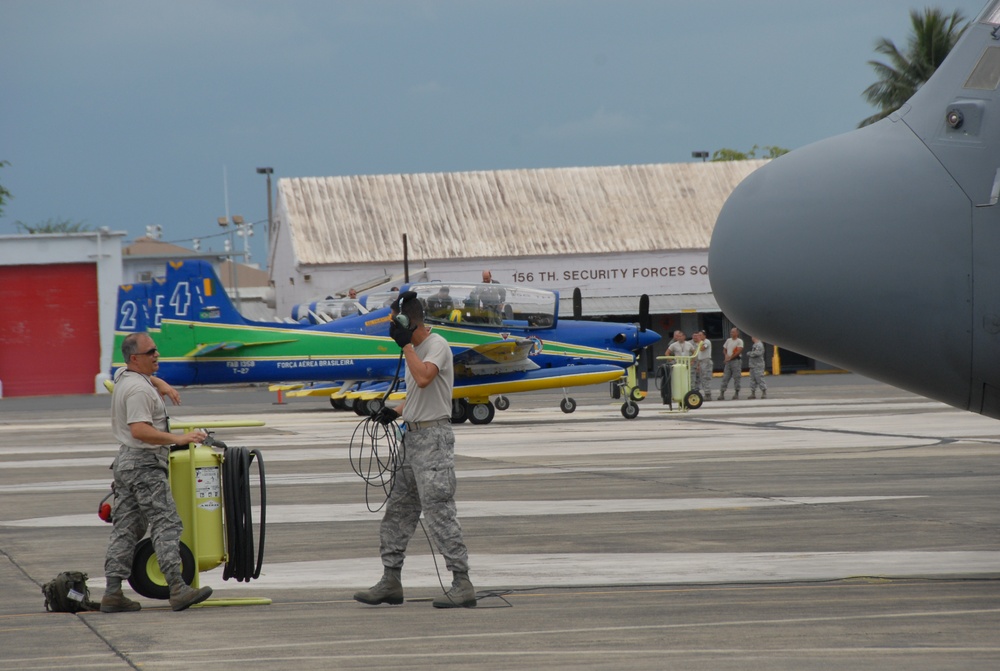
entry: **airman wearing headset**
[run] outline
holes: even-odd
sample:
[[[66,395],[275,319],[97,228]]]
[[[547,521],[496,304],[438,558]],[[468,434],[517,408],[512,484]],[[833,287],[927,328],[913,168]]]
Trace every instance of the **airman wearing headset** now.
[[[401,573],[407,545],[423,512],[430,534],[453,574],[452,588],[432,601],[435,608],[472,607],[476,606],[476,593],[468,575],[468,553],[457,516],[455,501],[454,433],[450,424],[453,382],[453,358],[448,342],[425,326],[423,308],[414,291],[406,291],[393,303],[389,334],[402,350],[406,365],[405,379],[407,394],[405,401],[395,409],[383,408],[375,418],[385,426],[403,416],[403,461],[385,506],[385,511],[380,527],[380,550],[384,571],[382,579],[368,590],[354,594],[356,601],[372,605],[385,603],[398,605],[404,602]]]

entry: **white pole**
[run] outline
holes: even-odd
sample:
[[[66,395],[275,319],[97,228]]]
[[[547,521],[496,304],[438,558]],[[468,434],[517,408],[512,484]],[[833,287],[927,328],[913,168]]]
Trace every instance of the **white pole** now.
[[[224,189],[225,211],[227,225],[232,226],[229,230],[230,244],[230,253],[229,257],[230,267],[231,286],[235,300],[237,312],[241,310],[241,306],[237,283],[237,272],[233,255],[235,251],[235,241],[233,235],[233,229],[235,225],[230,218],[228,198],[228,189],[227,166],[223,165]]]

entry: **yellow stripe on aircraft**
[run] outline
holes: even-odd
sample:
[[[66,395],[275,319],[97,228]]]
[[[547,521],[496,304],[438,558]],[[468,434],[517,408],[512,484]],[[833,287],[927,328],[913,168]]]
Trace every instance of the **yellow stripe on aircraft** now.
[[[606,382],[618,379],[624,374],[624,370],[616,371],[592,372],[577,374],[569,374],[544,378],[518,380],[514,381],[485,383],[476,385],[467,385],[460,387],[455,387],[453,391],[453,398],[463,398],[475,395],[483,395],[508,394],[558,388],[564,386],[582,386]]]

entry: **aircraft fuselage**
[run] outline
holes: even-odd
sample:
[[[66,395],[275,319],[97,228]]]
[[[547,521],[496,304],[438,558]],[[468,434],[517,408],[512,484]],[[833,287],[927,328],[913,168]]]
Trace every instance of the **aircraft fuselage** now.
[[[958,407],[1000,419],[1000,262],[1000,96],[1000,14],[994,1],[969,28],[940,68],[901,110],[873,125],[790,152],[755,171],[735,189],[719,215],[709,253],[712,289],[721,308],[738,327],[767,341]]]

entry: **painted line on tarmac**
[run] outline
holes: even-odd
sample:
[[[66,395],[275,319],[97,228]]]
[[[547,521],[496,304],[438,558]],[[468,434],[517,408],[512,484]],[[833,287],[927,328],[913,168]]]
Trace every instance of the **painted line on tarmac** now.
[[[97,466],[109,467],[117,454],[117,448],[107,456],[53,459],[16,460],[0,462],[0,470],[19,469],[33,469],[56,468],[64,469]],[[343,460],[348,458],[349,454],[348,448],[335,448],[318,447],[309,449],[276,450],[263,455],[267,463],[278,462],[308,461],[325,460]]]
[[[664,433],[658,429],[645,435],[635,433],[623,434],[620,430],[603,433],[590,428],[571,444],[547,444],[538,441],[537,431],[533,439],[524,434],[510,434],[478,437],[472,441],[466,436],[457,436],[455,454],[464,457],[504,459],[522,457],[628,454],[632,455],[698,452],[750,452],[763,451],[911,447],[935,445],[944,439],[935,437],[925,438],[894,435],[873,435],[836,432],[834,444],[815,440],[816,430],[807,430],[764,433],[765,429],[749,435],[745,425],[733,424],[730,436],[720,435],[719,427],[700,427],[682,432]],[[68,469],[110,465],[115,453],[100,457],[89,457],[0,461],[0,470],[53,468]],[[262,450],[265,463],[330,459],[347,459],[349,448],[314,447],[316,448]],[[242,446],[254,449],[254,443],[249,441]],[[705,441],[708,434],[713,438],[711,443]],[[314,439],[303,444],[315,444]],[[299,441],[289,441],[285,444],[294,444]]]
[[[806,505],[823,505],[886,501],[903,499],[924,498],[923,496],[845,496],[841,497],[795,497],[773,498],[732,497],[724,498],[628,499],[466,501],[458,502],[459,518],[483,518],[595,514],[631,514],[647,512],[666,512],[709,511]],[[266,513],[267,524],[352,522],[376,521],[380,518],[359,504],[345,504],[268,505]],[[27,528],[47,528],[101,526],[107,524],[94,513],[90,513],[0,521],[0,526]],[[255,506],[252,519],[259,519],[260,509]]]
[[[524,589],[546,587],[655,584],[715,584],[824,581],[863,577],[903,578],[969,575],[996,577],[1000,572],[1000,553],[985,551],[900,551],[863,552],[651,553],[608,553],[470,554],[471,575],[477,589]],[[200,574],[201,585],[211,585],[214,590],[306,589],[367,587],[377,580],[382,571],[378,555],[372,557],[265,564],[260,577],[251,587],[222,580],[222,567]],[[404,573],[404,585],[408,588],[440,588],[431,555],[408,553]],[[442,559],[437,557],[438,565],[444,573]]]
[[[512,465],[508,467],[485,469],[468,469],[457,472],[458,480],[470,479],[543,475],[559,475],[575,473],[590,473],[594,474],[669,470],[670,466],[633,466],[611,467],[590,466],[584,467],[537,467]],[[0,485],[0,493],[41,493],[108,490],[112,479],[110,475],[103,479],[56,481],[42,481],[4,485]],[[275,486],[333,484],[361,484],[359,476],[353,473],[293,473],[289,474],[265,474],[267,487]],[[255,491],[258,487],[259,479],[255,471],[250,474],[250,484]],[[272,463],[268,458],[265,463]]]

